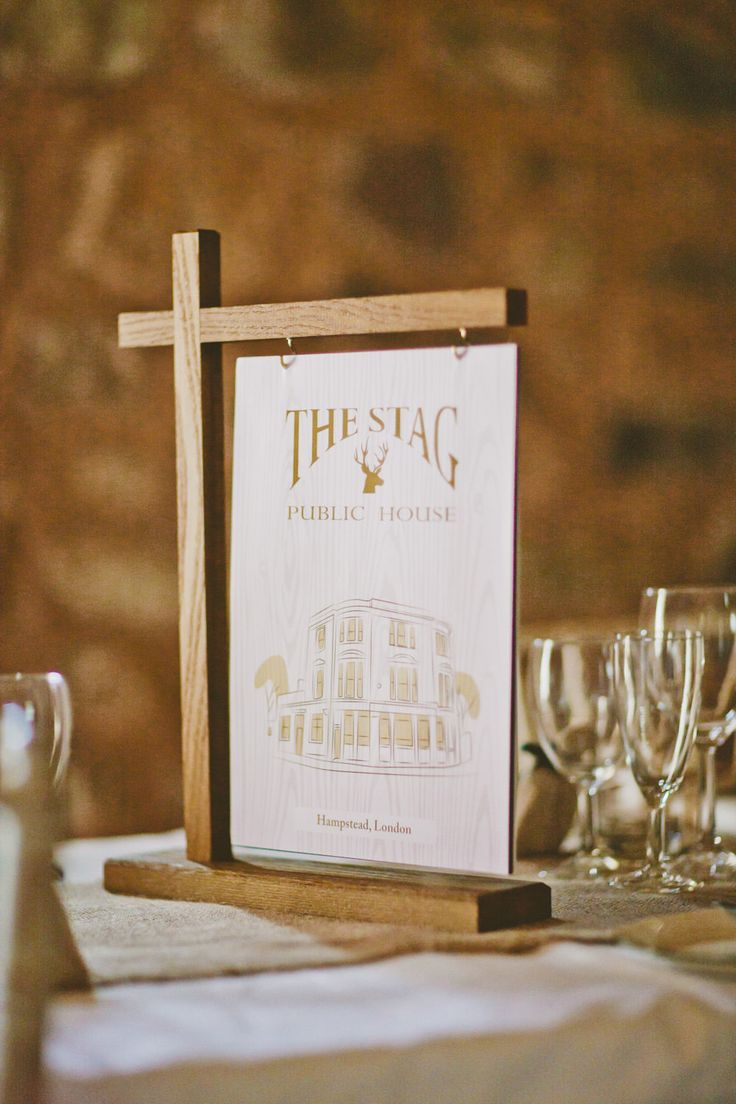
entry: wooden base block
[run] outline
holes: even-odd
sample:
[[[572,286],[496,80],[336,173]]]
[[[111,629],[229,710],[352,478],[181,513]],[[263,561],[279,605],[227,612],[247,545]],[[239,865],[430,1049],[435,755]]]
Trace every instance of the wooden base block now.
[[[283,858],[264,858],[203,864],[189,861],[182,851],[173,851],[108,860],[105,867],[104,887],[111,892],[136,896],[227,904],[256,910],[326,917],[348,921],[368,921],[429,928],[440,931],[478,933],[546,919],[551,915],[551,889],[543,883],[503,877],[485,877],[371,868]]]

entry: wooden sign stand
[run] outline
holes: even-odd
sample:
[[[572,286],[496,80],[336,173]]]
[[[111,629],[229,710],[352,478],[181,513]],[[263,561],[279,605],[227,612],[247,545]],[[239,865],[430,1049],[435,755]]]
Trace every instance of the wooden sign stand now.
[[[230,837],[228,601],[222,344],[226,342],[256,343],[247,350],[266,355],[287,352],[287,340],[300,339],[299,352],[341,348],[394,347],[403,344],[449,344],[468,329],[502,328],[525,323],[525,293],[495,288],[251,306],[221,307],[219,234],[204,230],[173,235],[173,310],[119,315],[120,347],[174,346],[178,496],[179,615],[184,807],[187,852],[107,861],[104,884],[109,891],[145,896],[209,901],[350,919],[408,923],[457,931],[482,931],[550,916],[550,894],[546,885],[505,878],[486,878],[281,859],[233,860]]]

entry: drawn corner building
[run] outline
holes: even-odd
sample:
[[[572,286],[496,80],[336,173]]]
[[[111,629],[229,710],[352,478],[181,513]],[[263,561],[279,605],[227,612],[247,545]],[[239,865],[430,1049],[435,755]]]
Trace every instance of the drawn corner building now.
[[[463,733],[464,702],[457,692],[452,657],[452,632],[449,625],[418,609],[376,599],[347,601],[327,607],[313,616],[308,627],[307,670],[295,689],[275,697],[275,712],[268,730],[281,755],[291,760],[337,770],[367,770],[450,767],[470,758],[470,735]]]

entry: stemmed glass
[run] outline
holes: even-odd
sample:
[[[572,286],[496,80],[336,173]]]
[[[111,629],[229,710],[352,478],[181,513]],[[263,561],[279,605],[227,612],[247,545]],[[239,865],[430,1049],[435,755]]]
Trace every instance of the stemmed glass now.
[[[703,639],[701,633],[686,631],[679,632],[623,634],[617,637],[613,646],[615,681],[618,714],[628,761],[636,781],[649,807],[649,821],[646,844],[646,863],[640,868],[611,880],[611,885],[662,893],[696,889],[698,882],[672,870],[667,857],[665,815],[668,801],[681,785],[687,762],[695,740],[703,665]]]
[[[0,1098],[4,1101],[37,1101],[46,1096],[41,1087],[41,1057],[45,1008],[55,959],[68,953],[55,911],[59,906],[51,890],[52,848],[59,826],[52,782],[59,785],[67,765],[71,735],[71,708],[68,687],[60,674],[53,672],[42,674],[0,674],[0,907],[0,1048]]]
[[[607,880],[619,867],[618,860],[599,842],[597,832],[597,795],[602,785],[612,778],[624,754],[616,717],[610,642],[598,640],[557,640],[548,638],[533,640],[529,655],[528,687],[532,718],[540,743],[556,770],[576,786],[578,795],[578,811],[581,845],[577,853],[555,870],[555,877],[565,879]]]
[[[13,788],[14,773],[8,770],[9,762],[25,763],[34,746],[40,746],[40,754],[49,764],[51,781],[58,787],[63,780],[69,760],[72,722],[72,709],[68,685],[62,675],[57,672],[34,674],[0,674],[0,766],[5,768],[5,777],[0,770],[0,792]],[[26,783],[27,767],[17,767],[17,774]]]
[[[701,631],[704,641],[704,665],[701,706],[695,741],[699,758],[699,800],[698,825],[701,835],[697,844],[672,865],[678,872],[699,882],[717,882],[736,879],[736,854],[725,848],[716,833],[715,817],[716,795],[716,751],[736,729],[736,587],[719,587],[673,587],[647,588],[642,595],[640,609],[640,624],[661,631],[665,629],[688,629]]]

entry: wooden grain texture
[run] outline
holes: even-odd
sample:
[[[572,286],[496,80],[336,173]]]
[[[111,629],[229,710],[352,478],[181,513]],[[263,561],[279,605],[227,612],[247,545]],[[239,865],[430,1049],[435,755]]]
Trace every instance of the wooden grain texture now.
[[[205,342],[224,342],[346,335],[456,330],[460,327],[501,327],[523,324],[526,319],[526,299],[523,291],[500,288],[479,289],[301,302],[206,308],[200,314],[200,341]],[[173,345],[175,328],[174,311],[127,313],[119,315],[119,343],[121,347],[145,347]]]
[[[550,888],[542,883],[506,878],[481,878],[420,872],[399,872],[274,859],[203,864],[188,861],[182,852],[168,852],[151,855],[108,860],[105,866],[105,887],[109,892],[168,899],[219,903],[263,911],[326,917],[348,921],[368,921],[421,927],[450,932],[483,932],[546,919],[552,914]]]
[[[450,349],[297,358],[287,372],[274,360],[239,361],[232,510],[231,667],[231,770],[232,844],[502,875],[509,871],[512,752],[511,731],[516,347],[507,345],[489,348],[472,347],[458,360]],[[294,424],[284,410],[326,409],[351,407],[354,436],[334,439],[313,464],[306,418],[299,438],[300,476],[293,484]],[[465,672],[478,692],[472,717],[464,707],[443,715],[454,732],[451,755],[440,754],[435,742],[434,718],[439,716],[439,669],[450,679]],[[381,445],[388,449],[382,484],[367,494],[356,452],[367,443],[372,456]],[[408,662],[416,678],[413,702],[392,700],[389,672],[397,662]],[[338,628],[346,602],[359,619],[365,640],[344,656]],[[336,673],[346,657],[358,662],[365,680],[356,698],[343,698]],[[410,619],[417,646],[398,652],[390,647],[388,615]],[[367,750],[342,741],[347,716],[355,727],[356,710],[367,719]],[[406,714],[415,719],[408,747],[391,747],[390,720]],[[456,462],[453,486],[439,471],[435,447]],[[426,457],[411,429],[419,409],[430,445]],[[417,721],[424,715],[432,754],[419,755]],[[326,630],[323,652],[314,649],[314,619],[319,613]],[[449,631],[442,659],[435,652],[433,623]],[[427,514],[435,510],[441,520],[385,519],[386,513]],[[322,717],[322,738],[312,741],[309,730],[314,716]],[[385,753],[380,747],[379,718],[390,724]],[[280,658],[279,674],[264,674],[269,656]],[[297,749],[295,713],[303,715],[304,736]],[[378,411],[385,427],[371,432],[370,411]],[[404,404],[400,431],[393,415],[391,404]],[[287,712],[288,735],[281,733],[279,701]],[[343,818],[360,822],[353,830],[333,827]],[[314,693],[317,666],[323,678],[320,694]],[[333,505],[337,518],[315,519]],[[345,510],[358,510],[359,520],[343,520]],[[438,411],[453,413],[437,430]]]
[[[177,454],[181,696],[184,811],[188,853],[192,859],[204,861],[229,857],[229,711],[222,356],[219,344],[202,345],[199,308],[220,302],[219,236],[210,230],[173,235],[173,327]]]
[[[220,306],[219,236],[210,230],[173,235],[173,310],[120,315],[119,340],[121,347],[174,346],[177,434],[181,680],[185,826],[189,859],[203,862],[230,857],[229,816],[228,616],[225,478],[223,456],[223,397],[222,342],[243,342],[264,353],[280,352],[285,336],[302,338],[305,350],[360,347],[359,342],[438,344],[462,326],[475,331],[526,323],[526,293],[499,288],[224,308]]]

